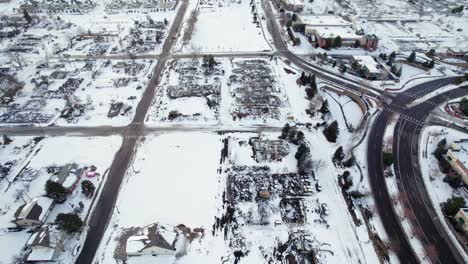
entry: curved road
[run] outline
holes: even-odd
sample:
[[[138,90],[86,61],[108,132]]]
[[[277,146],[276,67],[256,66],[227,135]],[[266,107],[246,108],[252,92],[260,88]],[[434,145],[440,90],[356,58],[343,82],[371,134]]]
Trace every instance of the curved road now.
[[[408,197],[407,202],[414,214],[417,221],[425,235],[425,242],[436,247],[438,263],[466,263],[445,232],[438,219],[434,219],[435,213],[424,185],[419,169],[418,154],[419,135],[424,121],[436,104],[439,104],[446,100],[448,95],[453,98],[468,94],[467,86],[461,87],[453,91],[442,94],[409,109],[404,106],[419,97],[449,83],[453,82],[453,78],[446,78],[418,85],[395,97],[392,104],[384,106],[384,110],[377,117],[369,134],[368,154],[368,167],[370,181],[377,207],[387,233],[396,246],[399,258],[405,263],[419,263],[406,237],[401,226],[399,218],[393,208],[393,201],[388,192],[383,174],[382,155],[382,145],[385,129],[393,112],[398,112],[403,116],[398,121],[395,131],[393,147],[396,177],[399,181],[399,188],[404,190]]]

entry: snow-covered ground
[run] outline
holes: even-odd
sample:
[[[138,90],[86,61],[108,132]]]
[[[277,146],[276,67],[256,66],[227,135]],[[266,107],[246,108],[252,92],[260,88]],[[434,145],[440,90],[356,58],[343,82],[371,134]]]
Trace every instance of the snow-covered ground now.
[[[0,255],[0,263],[13,263],[12,259],[20,255],[23,247],[31,235],[27,230],[16,232],[8,232],[6,228],[15,226],[11,221],[17,208],[26,201],[45,194],[44,188],[46,181],[52,176],[47,171],[47,167],[59,167],[72,163],[76,163],[81,167],[94,165],[98,169],[95,171],[101,175],[93,178],[85,177],[94,183],[97,189],[96,194],[101,183],[105,182],[106,172],[110,165],[114,155],[121,143],[120,137],[114,136],[103,138],[67,137],[47,138],[43,139],[27,137],[12,137],[13,142],[1,149],[0,159],[3,164],[14,157],[15,163],[7,177],[13,183],[9,184],[4,178],[0,183],[1,192],[0,215],[1,232],[0,239],[0,245],[3,249]],[[81,201],[84,205],[84,209],[80,216],[83,220],[88,212],[92,200],[84,197],[79,186],[68,197],[64,204],[56,205],[46,219],[46,223],[53,223],[57,214],[73,212]],[[65,242],[65,252],[59,254],[58,259],[73,261],[72,252],[77,243],[85,238],[86,231],[70,237]],[[67,146],[65,152],[63,146]]]
[[[248,0],[236,1],[232,0],[226,1],[198,1],[194,6],[192,3],[193,9],[186,10],[189,14],[194,10],[198,10],[198,19],[195,24],[191,39],[189,43],[184,44],[182,38],[179,38],[175,51],[189,52],[202,52],[206,53],[221,52],[240,52],[267,51],[272,50],[266,39],[268,33],[260,24],[254,23],[252,8]],[[262,19],[260,14],[257,14],[257,22]],[[256,4],[256,9],[261,9],[260,4]],[[182,31],[182,35],[185,33],[184,28],[188,26],[186,24]]]
[[[221,184],[222,180],[218,172],[219,166],[220,152],[222,147],[220,137],[215,134],[195,133],[175,133],[146,137],[139,147],[135,158],[126,175],[111,221],[103,239],[96,260],[102,260],[102,263],[114,263],[113,256],[116,243],[115,239],[120,236],[123,229],[131,227],[140,227],[157,222],[173,226],[183,224],[191,228],[204,228],[206,237],[202,240],[206,246],[205,251],[198,253],[214,259],[218,256],[207,252],[212,247],[216,247],[219,241],[212,237],[210,230],[221,203]],[[180,263],[195,263],[182,258]],[[198,250],[191,249],[195,255]],[[224,252],[216,252],[220,255]],[[129,263],[134,263],[132,259]]]

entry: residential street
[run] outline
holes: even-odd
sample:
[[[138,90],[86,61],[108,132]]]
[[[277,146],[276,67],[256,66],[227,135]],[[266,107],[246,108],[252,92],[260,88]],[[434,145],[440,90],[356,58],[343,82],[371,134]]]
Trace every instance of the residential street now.
[[[382,102],[382,109],[373,122],[368,133],[367,162],[369,179],[378,212],[388,235],[401,263],[419,263],[418,257],[411,246],[400,222],[400,218],[395,211],[392,198],[389,193],[383,173],[382,154],[382,144],[386,128],[393,113],[398,113],[405,117],[399,119],[394,132],[393,150],[395,171],[399,184],[399,188],[408,194],[408,203],[415,215],[417,224],[422,228],[427,245],[434,245],[437,250],[440,263],[465,263],[463,257],[449,238],[436,215],[423,182],[418,163],[418,144],[422,126],[419,122],[425,122],[435,105],[440,104],[448,99],[468,95],[468,86],[462,86],[452,91],[437,95],[428,101],[410,108],[406,105],[426,94],[452,83],[456,77],[447,77],[430,81],[413,87],[400,94],[391,94],[372,87],[368,84],[321,67],[290,51],[276,22],[270,5],[266,0],[262,0],[263,9],[266,14],[267,28],[273,40],[275,49],[271,52],[225,52],[212,55],[216,57],[280,57],[306,73],[314,73],[318,78]],[[136,108],[134,118],[128,126],[78,126],[74,127],[52,126],[16,127],[1,127],[0,132],[14,136],[101,136],[122,135],[123,144],[115,155],[100,196],[96,203],[88,225],[88,234],[76,263],[91,264],[112,216],[122,182],[142,137],[148,134],[167,133],[184,131],[235,132],[282,131],[280,126],[249,126],[241,127],[219,126],[145,126],[145,119],[154,99],[163,72],[169,60],[187,58],[200,57],[206,54],[171,54],[188,7],[188,0],[182,0],[160,54],[137,55],[133,58],[128,55],[116,55],[94,56],[93,59],[125,60],[130,59],[152,59],[157,60],[152,76]],[[82,59],[90,57],[77,55],[69,58]],[[414,123],[409,119],[418,120]]]

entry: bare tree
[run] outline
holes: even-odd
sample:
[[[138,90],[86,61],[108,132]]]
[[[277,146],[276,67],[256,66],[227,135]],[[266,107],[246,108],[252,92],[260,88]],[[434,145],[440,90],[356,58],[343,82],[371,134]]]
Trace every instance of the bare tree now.
[[[199,12],[198,8],[191,12],[190,16],[187,22],[187,26],[185,29],[183,37],[183,42],[185,46],[191,39],[193,31],[195,27],[195,25],[198,20],[198,16]]]
[[[313,166],[313,170],[316,172],[325,165],[323,160],[321,159],[316,159],[318,160],[314,160],[312,166]]]

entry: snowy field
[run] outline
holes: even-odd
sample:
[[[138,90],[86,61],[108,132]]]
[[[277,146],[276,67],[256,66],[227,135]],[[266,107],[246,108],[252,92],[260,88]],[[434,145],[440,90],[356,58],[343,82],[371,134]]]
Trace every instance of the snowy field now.
[[[7,177],[13,183],[9,184],[4,178],[0,183],[1,192],[0,215],[0,221],[2,228],[0,238],[0,245],[3,249],[0,258],[0,263],[13,263],[12,259],[21,255],[21,250],[31,235],[27,230],[16,232],[7,232],[6,228],[15,226],[10,222],[18,207],[26,201],[45,194],[44,187],[45,183],[51,176],[47,171],[47,167],[54,167],[63,166],[73,162],[83,166],[95,165],[100,176],[93,178],[88,178],[95,184],[96,188],[105,181],[106,171],[109,167],[114,155],[121,143],[120,137],[95,138],[69,137],[46,138],[41,140],[28,137],[13,137],[13,142],[1,150],[0,158],[3,163],[15,156],[15,163]],[[80,188],[76,188],[68,198],[66,203],[54,206],[45,223],[53,223],[57,214],[62,212],[67,213],[73,211],[73,207],[77,207],[79,202],[83,202],[85,207],[80,216],[84,219],[89,209],[91,199],[84,198]],[[72,250],[85,236],[85,232],[73,236],[65,241],[65,252],[59,255],[58,260],[70,259]],[[62,150],[66,144],[67,151]]]
[[[221,202],[220,197],[220,180],[218,172],[220,151],[222,147],[220,139],[217,135],[200,133],[175,133],[156,136],[146,137],[138,150],[134,161],[128,172],[119,196],[115,211],[96,258],[104,263],[114,263],[113,254],[115,247],[115,238],[119,236],[124,228],[139,227],[158,222],[173,226],[183,224],[191,228],[202,228],[206,230],[210,230]],[[191,261],[186,262],[182,258],[181,263],[196,263]],[[206,231],[208,241],[211,233]],[[135,263],[132,259],[129,263]]]
[[[179,39],[175,51],[190,52],[194,51],[207,53],[212,52],[238,52],[269,51],[271,49],[264,35],[269,33],[259,25],[261,24],[254,23],[252,8],[248,0],[235,1],[233,0],[226,1],[201,1],[194,7],[199,13],[191,38],[190,42],[184,45],[182,39]],[[256,21],[262,19],[259,14]],[[257,3],[257,10],[262,8]],[[190,8],[187,12],[191,12]]]

